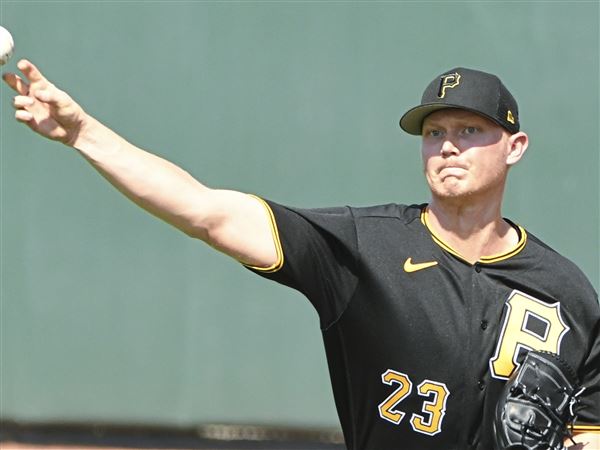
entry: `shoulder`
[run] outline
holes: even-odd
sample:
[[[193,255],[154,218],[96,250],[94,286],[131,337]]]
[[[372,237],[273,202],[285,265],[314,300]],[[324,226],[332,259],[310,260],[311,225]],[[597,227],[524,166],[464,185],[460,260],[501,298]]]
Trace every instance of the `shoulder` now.
[[[583,280],[587,283],[588,281],[586,277],[578,266],[568,258],[564,256],[530,232],[528,230],[527,233],[528,245],[535,248],[534,249],[540,256],[543,264],[554,267],[552,271],[562,275],[572,277],[578,281]]]
[[[530,252],[536,254],[537,264],[532,270],[545,273],[550,280],[555,284],[573,293],[579,292],[581,297],[586,298],[594,299],[597,305],[598,296],[589,280],[580,268],[572,261],[531,233],[527,230],[527,246]]]
[[[427,205],[423,204],[415,204],[409,205],[392,203],[368,206],[340,206],[328,207],[308,208],[292,206],[285,206],[269,200],[267,202],[271,209],[276,211],[280,214],[284,212],[296,214],[312,222],[317,222],[333,220],[340,221],[338,220],[360,221],[366,219],[390,219],[407,223],[420,220],[422,210]]]
[[[389,203],[391,204],[386,204],[364,207],[349,207],[353,215],[357,219],[390,219],[399,220],[405,223],[408,223],[420,219],[422,211],[426,204],[414,204],[410,205]]]

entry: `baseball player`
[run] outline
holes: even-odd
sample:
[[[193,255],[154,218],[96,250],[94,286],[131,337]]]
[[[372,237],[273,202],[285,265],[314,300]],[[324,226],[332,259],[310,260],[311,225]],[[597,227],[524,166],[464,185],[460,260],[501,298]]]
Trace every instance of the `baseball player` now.
[[[132,145],[84,112],[68,95],[50,83],[31,62],[23,60],[17,65],[26,78],[7,73],[3,78],[18,94],[14,99],[16,118],[38,133],[77,149],[102,175],[137,204],[191,236],[200,239],[237,260],[259,275],[299,290],[309,299],[319,315],[336,405],[348,449],[382,450],[393,449],[491,449],[495,408],[504,385],[530,350],[553,352],[574,368],[582,390],[578,391],[575,430],[588,433],[576,448],[592,448],[600,428],[600,309],[596,292],[578,268],[522,227],[500,215],[508,170],[522,158],[528,146],[528,136],[520,130],[518,104],[497,76],[465,68],[452,69],[434,78],[424,92],[421,103],[404,114],[399,125],[408,133],[421,136],[424,173],[432,193],[429,202],[410,205],[391,204],[360,208],[298,209],[239,192],[209,189],[174,165]]]

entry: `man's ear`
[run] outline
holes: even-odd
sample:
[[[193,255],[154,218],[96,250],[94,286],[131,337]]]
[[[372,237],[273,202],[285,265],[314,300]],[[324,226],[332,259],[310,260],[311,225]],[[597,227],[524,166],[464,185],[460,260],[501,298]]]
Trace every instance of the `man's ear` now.
[[[507,155],[506,161],[507,165],[511,166],[517,163],[523,156],[528,146],[528,137],[526,133],[522,132],[517,132],[509,137],[509,141],[508,142],[510,151]]]

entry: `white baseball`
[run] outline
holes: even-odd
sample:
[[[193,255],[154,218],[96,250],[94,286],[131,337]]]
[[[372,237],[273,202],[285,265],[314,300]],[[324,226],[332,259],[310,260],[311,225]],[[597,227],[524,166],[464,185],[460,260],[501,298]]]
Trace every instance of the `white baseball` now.
[[[13,54],[14,48],[14,41],[10,32],[3,27],[0,26],[0,66],[6,64]]]

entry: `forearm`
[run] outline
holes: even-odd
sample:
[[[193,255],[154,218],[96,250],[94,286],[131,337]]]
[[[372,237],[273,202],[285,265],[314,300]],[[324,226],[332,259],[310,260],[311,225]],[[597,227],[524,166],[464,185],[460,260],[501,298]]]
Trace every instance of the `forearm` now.
[[[210,190],[193,178],[190,174],[168,161],[134,146],[92,117],[86,116],[86,123],[72,145],[84,156],[99,173],[128,198],[147,211],[191,236],[206,240],[206,232],[204,220],[207,207],[205,194]]]
[[[575,444],[569,439],[565,440],[565,447],[569,450],[600,450],[600,432],[596,431],[597,432],[592,431],[576,434],[574,438]]]
[[[189,174],[175,165],[157,156],[137,148],[90,116],[65,92],[50,83],[32,63],[26,60],[20,60],[18,66],[25,76],[25,80],[14,73],[5,73],[2,78],[18,95],[14,97],[15,118],[40,135],[75,148],[91,163],[93,167],[121,192],[141,207],[189,235],[203,240],[215,248],[245,263],[261,267],[269,267],[279,260],[281,255],[275,246],[271,219],[262,202],[245,194],[233,191],[208,189]]]

